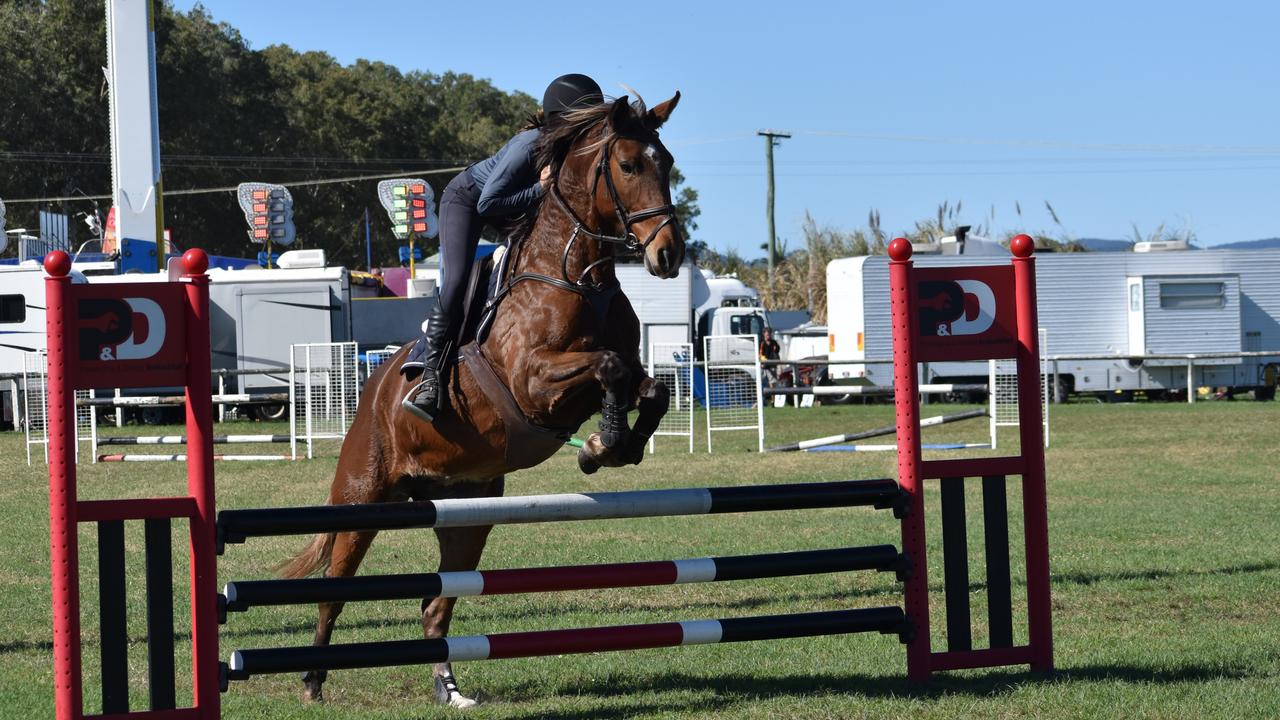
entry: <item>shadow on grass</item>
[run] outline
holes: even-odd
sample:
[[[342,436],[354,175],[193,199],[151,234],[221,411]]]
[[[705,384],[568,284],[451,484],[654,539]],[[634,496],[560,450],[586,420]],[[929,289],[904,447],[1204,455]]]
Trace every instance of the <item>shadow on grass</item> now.
[[[927,685],[912,683],[903,676],[891,677],[862,675],[812,674],[783,676],[734,674],[709,677],[679,673],[622,676],[616,675],[566,688],[566,695],[596,697],[604,701],[621,696],[676,691],[683,694],[679,700],[630,704],[611,710],[598,708],[557,713],[540,709],[525,716],[569,720],[673,711],[711,712],[725,710],[737,704],[762,702],[782,696],[818,699],[822,697],[931,700],[952,696],[1001,698],[1027,686],[1045,683],[1116,681],[1145,685],[1172,685],[1228,679],[1243,679],[1258,675],[1243,669],[1192,666],[1166,670],[1128,666],[1085,666],[1046,675],[1010,670],[995,670],[972,676],[936,675]],[[505,703],[545,701],[549,698],[541,685],[529,684],[512,687],[509,696],[493,699]],[[691,699],[687,692],[711,695]]]
[[[1140,580],[1157,580],[1175,578],[1247,574],[1280,570],[1280,562],[1258,562],[1218,568],[1198,569],[1187,568],[1179,569],[1155,569],[1120,571],[1108,573],[1053,573],[1052,584],[1071,584],[1087,586],[1106,582]]]

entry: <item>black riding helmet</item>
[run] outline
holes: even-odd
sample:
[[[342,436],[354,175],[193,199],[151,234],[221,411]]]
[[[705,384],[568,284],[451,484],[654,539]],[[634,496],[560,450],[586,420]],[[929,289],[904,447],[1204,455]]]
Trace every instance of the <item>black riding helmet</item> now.
[[[597,105],[604,102],[602,90],[594,80],[583,74],[572,73],[563,75],[552,81],[545,91],[542,105],[544,114],[548,116],[554,116],[566,111]]]

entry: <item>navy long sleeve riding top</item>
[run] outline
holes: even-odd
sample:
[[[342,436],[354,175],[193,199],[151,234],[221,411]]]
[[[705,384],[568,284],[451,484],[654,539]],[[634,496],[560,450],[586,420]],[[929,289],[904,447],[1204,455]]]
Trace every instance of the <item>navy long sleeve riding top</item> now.
[[[541,133],[538,129],[530,129],[518,133],[494,155],[471,166],[469,172],[481,192],[476,211],[482,216],[489,217],[515,215],[528,209],[537,203],[543,193],[535,156],[535,145]]]

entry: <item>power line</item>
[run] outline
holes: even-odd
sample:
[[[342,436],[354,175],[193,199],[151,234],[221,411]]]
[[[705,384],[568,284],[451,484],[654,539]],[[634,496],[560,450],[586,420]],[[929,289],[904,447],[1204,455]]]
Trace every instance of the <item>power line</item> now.
[[[1088,142],[1024,139],[995,139],[931,136],[895,135],[822,130],[799,130],[799,134],[824,137],[844,137],[853,139],[898,142],[974,145],[995,145],[1017,147],[1042,147],[1078,150],[1083,149],[1132,152],[1184,152],[1200,154],[1231,153],[1262,155],[1280,155],[1280,146],[1266,146],[1151,144],[1092,143]]]
[[[404,170],[394,173],[284,182],[279,184],[288,187],[303,187],[394,178],[409,175],[427,175],[460,172],[468,166],[456,166],[456,167],[419,170]],[[4,200],[7,205],[46,203],[82,200],[112,200],[112,195],[77,195],[69,196]],[[185,196],[226,192],[236,192],[238,185],[222,187],[186,189],[164,191],[164,197]]]
[[[162,155],[162,160],[186,162],[196,161],[219,162],[287,162],[307,164],[388,164],[421,163],[436,165],[450,165],[467,161],[454,158],[384,158],[380,157],[366,158],[276,155],[228,155],[167,153]],[[106,153],[81,153],[54,151],[30,151],[6,150],[0,152],[0,157],[11,159],[35,159],[96,162],[110,162],[110,156]]]
[[[1252,165],[1227,167],[1145,168],[1107,168],[1085,169],[1028,170],[965,170],[846,172],[778,172],[779,177],[842,178],[941,177],[1016,176],[1163,174],[1188,174],[1202,172],[1251,172],[1280,170],[1280,165]],[[759,172],[713,172],[690,174],[691,180],[710,177],[720,177],[753,178],[762,176]]]

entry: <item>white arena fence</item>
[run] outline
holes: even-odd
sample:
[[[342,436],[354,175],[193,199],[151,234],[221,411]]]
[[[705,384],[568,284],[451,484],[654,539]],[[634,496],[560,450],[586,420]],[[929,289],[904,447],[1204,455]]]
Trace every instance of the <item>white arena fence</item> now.
[[[692,343],[651,343],[649,351],[648,373],[651,377],[665,384],[670,394],[669,408],[649,442],[649,450],[652,455],[656,450],[656,436],[688,437],[688,452],[692,453],[694,445],[694,396],[693,385],[695,364]]]
[[[1005,427],[1018,427],[1020,423],[1018,408],[1018,386],[1015,360],[989,360],[989,417],[991,444],[992,449],[997,448],[998,428]],[[1042,398],[1042,418],[1044,445],[1048,448],[1050,440],[1049,413],[1049,396],[1052,371],[1048,353],[1047,331],[1042,328],[1039,332],[1039,343],[1041,355],[1041,366],[1040,383]]]
[[[366,380],[371,377],[378,367],[387,362],[399,348],[397,347],[388,347],[380,350],[370,350],[365,352],[365,372],[364,379]]]
[[[48,463],[47,370],[47,357],[44,350],[23,352],[23,372],[20,384],[23,407],[21,419],[24,429],[27,465],[32,465],[32,446],[41,445],[43,450],[37,451]],[[92,443],[96,433],[96,415],[93,407],[78,405],[76,411],[76,457],[78,462],[80,442],[85,441]],[[77,400],[87,400],[95,397],[93,390],[76,390],[75,395]],[[91,451],[91,463],[95,460]]]
[[[704,370],[703,405],[706,410],[708,452],[712,452],[714,434],[718,432],[737,431],[756,431],[758,451],[763,452],[764,445],[763,403],[761,368],[756,336],[752,335],[726,335],[704,337]]]
[[[357,344],[353,342],[295,344],[291,346],[290,383],[290,402],[291,452],[293,458],[297,459],[299,441],[306,443],[306,458],[314,458],[314,441],[324,439],[342,439],[354,419],[358,404],[360,381]]]

